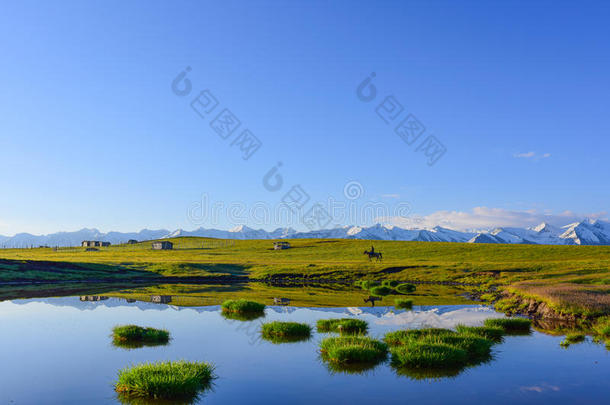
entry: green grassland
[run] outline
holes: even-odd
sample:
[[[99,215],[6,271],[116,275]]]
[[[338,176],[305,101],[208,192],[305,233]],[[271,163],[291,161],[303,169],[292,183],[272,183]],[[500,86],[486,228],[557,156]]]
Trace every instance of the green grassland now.
[[[204,277],[214,279],[225,277],[296,283],[319,280],[348,281],[364,279],[482,284],[481,290],[493,286],[513,286],[513,292],[519,292],[519,286],[535,281],[544,286],[568,285],[577,288],[596,288],[604,294],[610,282],[610,246],[561,246],[446,243],[328,239],[303,239],[289,240],[293,248],[275,251],[271,240],[224,241],[206,238],[186,237],[172,239],[174,251],[152,251],[150,242],[101,248],[97,251],[86,252],[84,248],[68,248],[6,249],[0,251],[0,282],[20,281],[68,281],[121,282],[155,280],[162,278]],[[383,262],[370,261],[362,253],[372,245],[383,254]],[[535,291],[544,299],[544,287]]]

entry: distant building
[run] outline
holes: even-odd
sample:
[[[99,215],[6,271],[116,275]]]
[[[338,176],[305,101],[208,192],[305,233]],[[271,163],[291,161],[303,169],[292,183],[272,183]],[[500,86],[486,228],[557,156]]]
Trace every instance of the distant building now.
[[[134,239],[129,239],[131,240],[128,240],[127,244],[137,244],[138,242],[138,241]]]
[[[94,241],[83,241],[82,243],[82,247],[107,247],[111,245],[110,242]]]
[[[151,297],[151,302],[156,303],[166,304],[171,302],[172,301],[172,297],[169,295],[154,295],[152,296]]]
[[[280,250],[292,248],[289,242],[284,241],[280,241],[278,242],[274,242],[274,249],[276,250]]]
[[[158,241],[152,243],[152,249],[155,250],[172,250],[173,248],[173,243],[172,243],[168,241]]]

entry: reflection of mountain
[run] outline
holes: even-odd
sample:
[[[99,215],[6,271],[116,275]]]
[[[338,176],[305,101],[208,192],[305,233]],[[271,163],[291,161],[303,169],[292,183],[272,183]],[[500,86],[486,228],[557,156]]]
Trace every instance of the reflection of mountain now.
[[[481,305],[440,305],[438,306],[416,306],[411,310],[396,310],[392,307],[347,307],[325,308],[306,308],[287,306],[267,306],[267,313],[285,314],[305,310],[329,317],[362,317],[377,325],[419,327],[438,327],[451,328],[459,324],[473,325],[482,324],[485,319],[492,317],[502,317],[491,308]],[[112,298],[96,301],[83,301],[78,297],[59,297],[55,298],[13,300],[12,304],[25,305],[32,303],[40,303],[60,307],[71,307],[82,311],[93,310],[99,307],[131,307],[143,310],[171,310],[175,311],[190,310],[201,313],[206,312],[216,312],[220,310],[220,305],[193,307],[184,307],[140,301],[131,302],[122,298]]]

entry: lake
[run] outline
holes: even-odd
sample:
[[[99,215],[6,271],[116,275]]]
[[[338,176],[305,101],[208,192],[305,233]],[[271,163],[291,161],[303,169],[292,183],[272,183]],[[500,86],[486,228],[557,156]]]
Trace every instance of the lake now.
[[[566,349],[558,345],[563,338],[535,331],[529,336],[508,336],[493,348],[493,359],[487,363],[467,368],[455,375],[424,376],[397,372],[386,362],[362,373],[332,372],[319,357],[318,342],[327,335],[315,333],[308,342],[274,344],[260,339],[260,323],[274,320],[305,322],[315,326],[316,320],[337,317],[355,317],[369,322],[371,336],[381,338],[386,332],[406,328],[433,327],[451,328],[458,324],[479,325],[487,318],[504,317],[487,306],[474,303],[447,305],[415,305],[411,311],[396,310],[389,306],[365,306],[360,299],[354,298],[354,306],[267,306],[265,317],[250,321],[228,320],[221,315],[219,305],[181,306],[128,299],[118,294],[105,298],[75,296],[7,300],[0,303],[1,346],[0,404],[100,404],[121,403],[113,389],[118,369],[144,361],[187,359],[215,363],[217,376],[212,389],[204,393],[197,403],[214,404],[243,403],[265,404],[298,403],[370,404],[375,403],[488,403],[500,404],[529,403],[606,403],[610,397],[610,352],[589,339]],[[110,335],[113,326],[128,323],[168,329],[173,337],[169,345],[128,350],[114,347]]]

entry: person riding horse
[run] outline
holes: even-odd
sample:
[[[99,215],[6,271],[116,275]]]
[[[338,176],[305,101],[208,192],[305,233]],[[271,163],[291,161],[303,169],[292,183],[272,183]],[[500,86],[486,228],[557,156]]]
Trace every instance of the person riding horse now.
[[[369,260],[372,260],[372,258],[376,258],[378,262],[379,261],[382,260],[382,253],[380,252],[375,252],[374,247],[375,246],[371,246],[371,250],[370,251],[366,251],[365,249],[364,254],[369,256]]]

